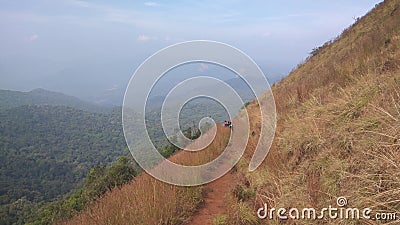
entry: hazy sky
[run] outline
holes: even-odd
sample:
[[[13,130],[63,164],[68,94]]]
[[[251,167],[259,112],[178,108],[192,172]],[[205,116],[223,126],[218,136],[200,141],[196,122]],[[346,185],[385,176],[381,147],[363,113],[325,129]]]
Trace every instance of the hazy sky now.
[[[246,1],[242,0],[202,1],[120,1],[46,0],[25,1],[14,0],[0,0],[0,89],[28,90],[38,87],[42,87],[86,98],[101,93],[118,89],[124,89],[130,77],[140,63],[160,48],[182,41],[197,39],[207,39],[225,42],[241,49],[256,61],[270,76],[283,76],[307,56],[311,49],[340,34],[342,30],[354,22],[354,18],[361,16],[374,7],[380,0],[340,0],[330,1],[320,0]]]

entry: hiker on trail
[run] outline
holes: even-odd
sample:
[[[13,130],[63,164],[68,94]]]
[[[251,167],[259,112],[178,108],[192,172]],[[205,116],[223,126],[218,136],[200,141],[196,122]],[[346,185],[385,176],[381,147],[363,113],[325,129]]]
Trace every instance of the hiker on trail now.
[[[224,124],[224,126],[227,127],[232,128],[233,126],[231,121],[226,121],[225,119]]]
[[[231,129],[232,125],[231,121],[226,121],[225,119],[224,124],[225,127],[230,127]]]

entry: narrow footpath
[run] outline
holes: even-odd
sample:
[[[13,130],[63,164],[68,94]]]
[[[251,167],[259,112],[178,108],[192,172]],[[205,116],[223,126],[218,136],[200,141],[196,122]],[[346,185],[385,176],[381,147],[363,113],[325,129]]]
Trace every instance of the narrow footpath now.
[[[198,212],[194,214],[186,224],[189,225],[207,225],[212,224],[212,220],[217,216],[223,214],[227,214],[226,196],[231,193],[233,184],[233,175],[229,172],[222,177],[210,183],[205,186],[205,191],[206,193],[204,199],[204,205],[200,208]]]

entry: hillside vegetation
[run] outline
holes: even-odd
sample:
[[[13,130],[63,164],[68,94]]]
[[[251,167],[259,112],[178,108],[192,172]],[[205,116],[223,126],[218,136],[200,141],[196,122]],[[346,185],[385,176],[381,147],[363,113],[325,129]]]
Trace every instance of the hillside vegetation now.
[[[96,173],[96,181],[99,185],[94,192],[102,194],[110,188],[107,169],[119,157],[129,155],[129,161],[133,161],[126,145],[122,130],[121,115],[121,108],[110,109],[82,101],[74,97],[41,89],[36,89],[30,92],[0,90],[0,224],[24,224],[28,221],[35,222],[42,224],[58,218],[65,218],[71,215],[70,211],[79,210],[94,197],[85,195],[94,191],[86,187],[89,178],[93,169]],[[198,130],[193,122],[211,114],[218,120],[228,117],[221,112],[220,106],[211,102],[197,100],[192,103],[186,104],[182,111],[181,122],[185,135],[190,138],[196,138]],[[159,120],[155,119],[160,117],[159,111],[153,110],[147,113],[148,130],[151,137],[161,154],[168,157],[178,149],[169,143],[163,135]],[[141,118],[136,113],[131,112],[137,118]],[[132,164],[135,168],[135,174],[140,170]]]
[[[336,206],[336,200],[340,195],[348,199],[348,207],[371,208],[375,212],[400,212],[400,34],[400,0],[387,0],[377,6],[369,13],[343,32],[333,43],[329,42],[320,48],[303,64],[296,69],[285,79],[273,86],[278,115],[277,131],[273,145],[267,158],[262,167],[251,173],[247,171],[249,158],[244,158],[239,165],[241,181],[240,185],[246,190],[255,192],[255,196],[247,201],[253,213],[266,202],[271,207],[314,207],[320,209],[329,205]],[[326,220],[317,222],[327,224],[360,224],[355,220]],[[265,220],[257,222],[269,224],[278,224],[282,222],[278,220]],[[379,222],[372,220],[362,220],[361,224],[374,224]],[[296,224],[310,224],[306,221],[291,221]],[[253,102],[249,107],[255,107]]]
[[[254,148],[258,142],[261,125],[257,103],[253,101],[246,107],[251,117],[252,136],[249,141],[245,155],[234,170],[236,186],[230,193],[231,197],[226,204],[229,213],[218,217],[213,220],[215,224],[370,224],[380,224],[377,220],[323,220],[317,221],[299,220],[295,221],[261,220],[256,217],[256,210],[266,202],[271,207],[314,207],[319,209],[330,205],[335,206],[337,197],[344,196],[348,199],[348,206],[362,209],[368,207],[375,212],[400,212],[400,34],[400,0],[386,0],[346,30],[336,39],[313,51],[313,55],[303,64],[291,72],[289,76],[272,87],[277,107],[278,121],[275,139],[268,156],[262,165],[255,172],[249,172],[248,167]],[[183,188],[169,185],[155,180],[144,174],[122,188],[111,192],[66,223],[71,224],[182,224],[201,201],[201,187]],[[216,142],[223,140],[224,133],[220,130]]]
[[[98,201],[93,202],[89,207],[69,221],[59,221],[63,224],[164,224],[181,224],[187,220],[196,210],[202,204],[202,197],[204,190],[202,186],[190,187],[180,187],[162,182],[155,179],[146,173],[143,174],[133,179],[131,183],[119,189],[114,189],[110,192],[108,192]],[[181,152],[169,158],[174,162],[185,165],[201,165],[215,158],[221,153],[228,143],[230,130],[228,128],[217,125],[217,135],[211,144],[204,150],[197,152]]]
[[[18,215],[23,209],[56,199],[78,188],[91,168],[97,166],[115,161],[117,157],[129,154],[123,135],[120,117],[120,111],[106,114],[88,112],[65,106],[35,105],[26,105],[1,111],[0,112],[0,224],[9,224],[15,222]]]

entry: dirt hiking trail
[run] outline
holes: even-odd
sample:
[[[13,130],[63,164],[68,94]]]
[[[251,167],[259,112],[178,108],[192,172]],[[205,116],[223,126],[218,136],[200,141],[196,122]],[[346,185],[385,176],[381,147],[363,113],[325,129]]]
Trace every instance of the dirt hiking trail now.
[[[223,214],[227,214],[226,196],[231,193],[232,188],[233,184],[233,176],[230,171],[222,177],[206,185],[205,186],[205,192],[204,203],[194,215],[184,224],[191,225],[205,225],[212,224],[212,220],[217,216]]]

